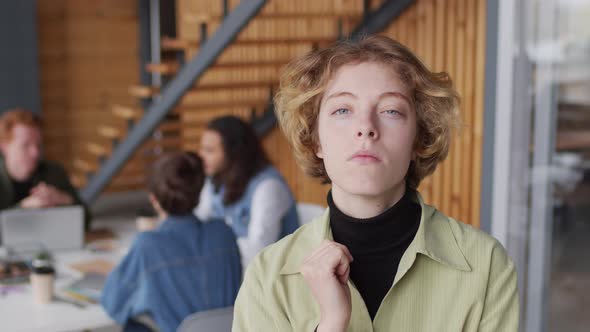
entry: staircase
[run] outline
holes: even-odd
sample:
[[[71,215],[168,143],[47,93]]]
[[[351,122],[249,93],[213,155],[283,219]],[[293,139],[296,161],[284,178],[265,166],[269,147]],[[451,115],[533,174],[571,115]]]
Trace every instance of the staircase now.
[[[237,1],[203,1],[177,0],[177,38],[161,37],[162,62],[145,65],[146,72],[162,75],[163,86],[130,86],[127,93],[149,106],[145,108],[129,105],[112,105],[110,112],[118,125],[96,125],[101,141],[87,142],[87,154],[76,159],[73,180],[78,187],[85,187],[81,194],[85,200],[90,201],[103,189],[114,174],[118,174],[116,182],[110,184],[108,191],[136,190],[143,188],[150,166],[156,158],[166,151],[188,150],[194,151],[198,149],[200,137],[206,125],[211,119],[223,115],[235,115],[257,124],[265,119],[267,125],[272,111],[272,97],[277,87],[281,69],[289,61],[316,48],[325,47],[343,36],[348,36],[364,22],[379,20],[368,15],[387,14],[386,24],[390,22],[396,10],[400,12],[413,1],[312,0],[290,1],[280,0],[260,1],[264,6],[259,12],[252,4],[249,8]],[[202,61],[210,63],[200,73],[196,68],[199,57],[204,58],[210,49],[217,47],[230,19],[238,20],[239,11],[251,10],[242,19],[246,20],[236,35],[225,39],[230,41],[219,54]],[[192,70],[198,76],[190,78],[186,73]],[[178,98],[168,97],[175,93],[181,93]],[[396,2],[395,10],[389,6]],[[179,88],[182,82],[187,89]]]

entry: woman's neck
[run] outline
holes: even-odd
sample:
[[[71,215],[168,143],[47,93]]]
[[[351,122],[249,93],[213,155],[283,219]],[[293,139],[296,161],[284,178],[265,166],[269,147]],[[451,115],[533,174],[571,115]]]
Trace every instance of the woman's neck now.
[[[342,213],[354,218],[361,219],[371,218],[379,215],[394,205],[404,196],[406,189],[405,182],[388,191],[376,196],[349,193],[343,190],[334,183],[332,187],[332,196],[334,203]]]

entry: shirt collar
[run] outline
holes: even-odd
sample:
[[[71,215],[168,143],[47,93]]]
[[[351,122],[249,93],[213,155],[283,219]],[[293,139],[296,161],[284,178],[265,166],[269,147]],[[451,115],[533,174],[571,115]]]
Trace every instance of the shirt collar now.
[[[413,263],[417,254],[422,254],[440,263],[461,271],[472,271],[459,246],[451,228],[448,218],[433,207],[425,204],[420,194],[416,192],[412,199],[419,203],[421,207],[421,214],[420,225],[415,237],[404,254],[400,263],[399,270],[408,269]],[[308,225],[310,229],[306,232],[298,232],[294,234],[297,249],[290,252],[287,256],[286,261],[281,270],[280,274],[292,274],[299,273],[300,267],[306,257],[319,246],[324,239],[334,240],[329,225],[329,212],[327,208],[322,216],[317,217]]]
[[[200,221],[192,214],[188,214],[184,215],[168,215],[161,223],[158,229],[165,230],[175,226],[174,225],[190,223],[197,223]]]

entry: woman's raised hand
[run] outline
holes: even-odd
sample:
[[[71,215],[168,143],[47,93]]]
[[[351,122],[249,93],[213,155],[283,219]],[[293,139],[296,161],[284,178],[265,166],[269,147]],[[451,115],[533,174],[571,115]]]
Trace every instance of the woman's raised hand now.
[[[303,263],[300,270],[305,280],[310,288],[315,299],[319,303],[321,319],[317,331],[346,331],[350,319],[352,307],[350,290],[347,283],[349,278],[350,268],[350,264],[353,258],[349,251],[344,245],[328,240],[324,240],[319,247],[306,258]]]

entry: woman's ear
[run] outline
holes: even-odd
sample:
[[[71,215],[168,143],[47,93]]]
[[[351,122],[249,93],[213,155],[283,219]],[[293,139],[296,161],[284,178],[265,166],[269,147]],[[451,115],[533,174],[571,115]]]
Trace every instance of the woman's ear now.
[[[418,156],[418,151],[417,144],[415,143],[412,149],[411,156],[411,161],[415,162],[417,160]]]
[[[158,214],[159,215],[163,212],[164,212],[160,204],[156,198],[154,194],[150,193],[148,197],[149,197],[149,200],[153,208]]]

